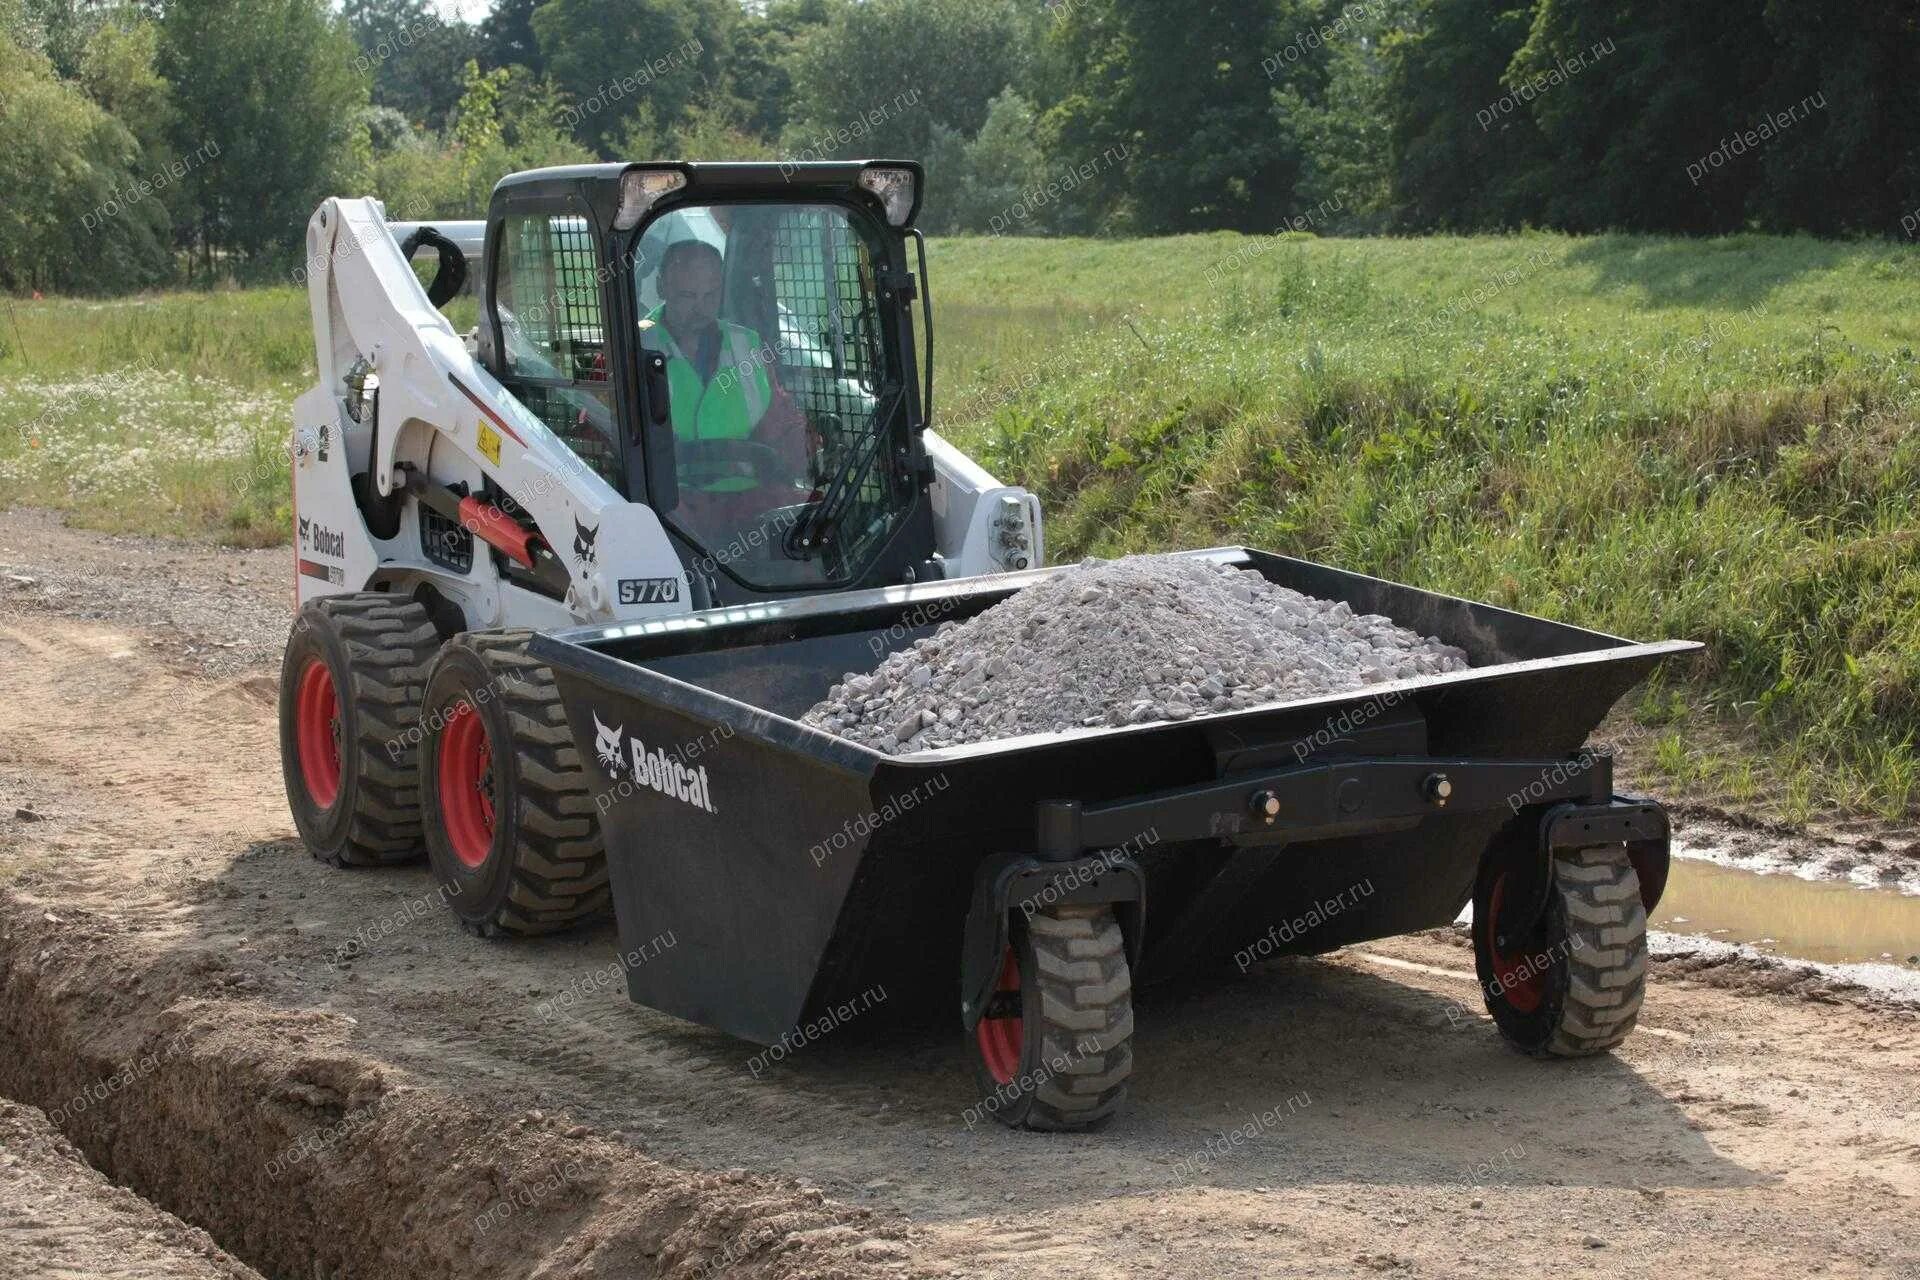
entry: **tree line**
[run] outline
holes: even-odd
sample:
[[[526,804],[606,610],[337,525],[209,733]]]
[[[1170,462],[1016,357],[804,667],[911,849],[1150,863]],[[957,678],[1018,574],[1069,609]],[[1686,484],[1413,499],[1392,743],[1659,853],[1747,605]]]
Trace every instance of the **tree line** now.
[[[493,182],[513,169],[597,159],[911,156],[929,167],[926,225],[934,232],[1145,235],[1224,229],[1362,234],[1549,228],[1694,233],[1746,230],[1899,237],[1920,230],[1920,13],[1913,0],[1724,0],[1708,7],[1639,0],[827,0],[499,0],[480,22],[453,19],[416,0],[0,0],[0,288],[101,292],[284,273],[302,257],[302,226],[327,193],[378,194],[395,217],[479,216]]]

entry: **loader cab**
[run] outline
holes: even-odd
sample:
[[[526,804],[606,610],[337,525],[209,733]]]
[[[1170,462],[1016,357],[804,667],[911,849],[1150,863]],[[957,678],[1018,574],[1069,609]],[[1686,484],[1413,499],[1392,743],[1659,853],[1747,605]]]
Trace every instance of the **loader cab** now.
[[[933,475],[923,449],[928,362],[915,350],[914,309],[926,303],[907,256],[914,251],[924,277],[924,250],[913,224],[922,183],[919,166],[904,162],[591,165],[513,174],[495,187],[489,211],[480,355],[491,371],[591,469],[622,495],[655,509],[706,603],[725,604],[796,592],[814,593],[904,582],[939,574],[927,491]]]

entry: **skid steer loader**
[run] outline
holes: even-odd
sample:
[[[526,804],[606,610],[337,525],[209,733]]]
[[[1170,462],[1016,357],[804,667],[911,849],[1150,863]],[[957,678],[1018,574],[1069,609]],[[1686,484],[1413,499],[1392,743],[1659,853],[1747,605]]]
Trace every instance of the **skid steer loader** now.
[[[670,616],[720,608],[730,616],[800,596],[1029,569],[1042,563],[1042,522],[1036,499],[991,477],[929,429],[932,339],[917,164],[879,161],[798,164],[702,163],[584,165],[512,174],[495,186],[485,221],[390,225],[376,199],[327,199],[307,225],[309,287],[318,363],[318,383],[296,401],[292,472],[296,610],[279,689],[282,767],[295,824],[316,857],[346,867],[428,858],[452,910],[477,933],[533,934],[567,926],[608,902],[607,866],[588,776],[547,667],[528,652],[533,633],[595,623],[645,629]],[[703,772],[677,763],[659,781],[687,803],[702,803]],[[478,301],[477,327],[464,338],[442,310],[467,291]],[[425,286],[411,262],[429,249],[438,260]]]
[[[377,201],[328,200],[308,225],[319,380],[295,405],[296,608],[280,688],[282,766],[297,827],[319,858],[344,866],[427,858],[455,914],[479,934],[542,933],[612,905],[632,999],[785,1053],[873,1005],[918,1009],[956,997],[981,1113],[1026,1129],[1086,1129],[1117,1112],[1133,1069],[1133,983],[1449,925],[1471,901],[1476,972],[1499,1034],[1531,1056],[1605,1053],[1633,1029],[1644,991],[1646,921],[1666,885],[1670,825],[1659,803],[1615,792],[1611,756],[1583,745],[1618,698],[1691,642],[1639,642],[1239,546],[1182,553],[1413,628],[1465,650],[1472,667],[1256,706],[886,754],[801,721],[841,676],[1048,580],[1037,501],[994,480],[927,428],[932,342],[916,165],[872,163],[598,165],[514,174],[496,186],[485,223],[389,224]],[[444,313],[472,279],[479,323],[464,340]],[[424,288],[411,261],[427,250],[438,260]],[[669,929],[700,944],[658,949]]]

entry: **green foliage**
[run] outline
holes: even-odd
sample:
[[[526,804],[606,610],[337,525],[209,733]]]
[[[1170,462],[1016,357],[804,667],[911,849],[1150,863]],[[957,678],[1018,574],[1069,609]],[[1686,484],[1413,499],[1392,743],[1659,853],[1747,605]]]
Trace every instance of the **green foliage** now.
[[[646,103],[660,124],[677,125],[696,98],[704,71],[714,66],[719,53],[711,23],[712,5],[691,0],[548,0],[532,13],[532,26],[552,81],[569,102],[568,121],[576,140],[605,156],[613,153],[612,144],[623,135],[626,122],[640,103]]]
[[[1274,91],[1287,86],[1297,99],[1320,95],[1325,40],[1319,33],[1332,6],[1317,0],[1272,0],[1254,5],[1225,0],[1170,6],[1151,0],[1086,0],[1057,25],[1050,38],[1060,46],[1071,75],[1048,103],[1045,125],[1051,149],[1060,161],[1099,167],[1103,176],[1077,199],[1091,210],[1091,225],[1150,234],[1220,227],[1267,231],[1291,214],[1301,161],[1299,138],[1276,119]]]
[[[1026,21],[1011,0],[866,0],[831,5],[829,20],[812,28],[795,50],[790,67],[796,101],[782,141],[787,153],[810,159],[852,154],[917,158],[928,152],[938,128],[972,138],[986,122],[990,102],[1019,74]]]
[[[921,159],[930,173],[924,224],[935,232],[1122,235],[1222,229],[1350,234],[1547,227],[1719,233],[1745,228],[1920,238],[1920,16],[1910,0],[1732,0],[1732,7],[1570,0],[1034,0],[497,0],[477,26],[444,14],[438,0],[340,0],[253,0],[0,0],[0,31],[11,46],[49,61],[52,83],[77,87],[134,140],[132,156],[107,132],[66,129],[66,148],[85,134],[93,159],[65,167],[67,187],[111,191],[114,166],[151,179],[131,261],[76,278],[73,257],[8,263],[4,276],[116,288],[177,275],[149,246],[184,251],[190,280],[268,273],[295,253],[312,204],[333,191],[376,191],[398,208],[478,214],[490,183],[511,168],[596,158],[812,158],[895,155]]]
[[[12,22],[32,33],[30,41],[22,41],[23,46],[45,55],[52,63],[57,75],[70,80],[78,71],[86,44],[99,24],[107,18],[111,6],[90,0],[20,0],[19,9],[21,16]]]
[[[45,33],[24,0],[0,0],[0,37],[30,52],[44,54]]]
[[[1542,190],[1532,178],[1546,155],[1530,110],[1510,98],[1503,76],[1528,34],[1531,9],[1513,7],[1510,0],[1422,0],[1407,29],[1387,35],[1383,48],[1390,113],[1387,151],[1392,221],[1403,229],[1463,229],[1518,226],[1539,220]]]
[[[793,83],[792,52],[826,24],[840,0],[771,0],[758,18],[744,17],[732,30],[725,67],[729,90],[740,104],[737,129],[756,138],[778,141],[793,114],[795,92]]]
[[[1782,133],[1759,158],[1766,182],[1755,202],[1756,221],[1775,230],[1802,229],[1823,234],[1858,232],[1884,234],[1920,206],[1920,43],[1920,8],[1872,0],[1767,0],[1764,21],[1774,49],[1762,103],[1775,111],[1817,93],[1829,104],[1806,122]]]
[[[463,87],[463,65],[481,56],[482,36],[467,24],[443,18],[426,0],[346,0],[342,11],[360,55],[354,60],[355,68],[371,77],[371,102],[397,110],[409,120],[435,129],[445,126]]]
[[[368,90],[352,67],[357,51],[343,25],[321,0],[169,0],[161,24],[160,68],[172,85],[179,115],[173,139],[197,212],[199,238],[209,260],[217,249],[232,252],[240,269],[262,275],[300,256],[306,222],[320,199],[333,192],[344,174],[349,142],[359,128]]]
[[[1354,7],[1352,27],[1324,44],[1325,86],[1316,98],[1288,78],[1273,93],[1277,125],[1297,136],[1302,167],[1295,187],[1296,218],[1310,218],[1321,208],[1337,211],[1316,231],[1375,232],[1385,229],[1390,217],[1389,131],[1395,106],[1383,51],[1386,40],[1411,19],[1415,0],[1379,0],[1370,7]]]
[[[133,11],[122,11],[117,20],[104,23],[91,35],[81,53],[76,81],[95,102],[127,127],[141,147],[145,160],[156,169],[164,168],[173,157],[168,135],[175,121],[171,87],[157,70],[159,31],[156,23],[136,16]]]
[[[544,0],[497,0],[477,28],[483,52],[482,62],[489,67],[520,66],[537,75],[545,72],[545,65],[532,24],[532,15]]]
[[[1762,174],[1757,164],[1741,158],[1720,171],[1689,177],[1689,167],[1714,151],[1728,135],[1746,129],[1774,106],[1759,91],[1774,53],[1762,20],[1763,0],[1737,0],[1708,8],[1631,0],[1602,7],[1566,0],[1543,0],[1507,78],[1508,89],[1538,77],[1543,83],[1531,107],[1546,149],[1544,215],[1550,223],[1576,230],[1666,228],[1691,231],[1735,230],[1740,227]]]
[[[754,131],[743,117],[741,105],[729,100],[716,98],[694,104],[687,111],[680,126],[653,153],[629,152],[624,154],[636,159],[659,155],[698,157],[705,160],[773,160],[779,158],[778,147],[764,136]]]
[[[58,78],[47,58],[0,39],[0,192],[0,288],[104,292],[144,287],[164,280],[170,270],[167,254],[168,216],[136,137],[73,84]]]
[[[1060,210],[1057,204],[1041,205],[1033,218],[1014,221],[1009,211],[1018,207],[1045,179],[1045,157],[1037,135],[1037,117],[1032,105],[1011,88],[991,102],[985,122],[971,141],[954,131],[939,129],[930,150],[928,165],[929,198],[921,223],[935,234],[966,229],[1009,229],[1023,233],[1041,233],[1057,225],[1051,215]]]
[[[357,193],[377,195],[384,201],[391,217],[404,220],[438,217],[483,218],[491,190],[501,175],[527,169],[592,161],[594,153],[570,139],[561,124],[564,109],[551,85],[518,67],[484,71],[469,63],[463,95],[454,112],[454,125],[448,136],[391,127],[392,122],[381,118],[377,136],[371,118],[365,123],[369,155],[352,183]]]
[[[451,136],[454,144],[462,153],[463,166],[471,170],[478,157],[477,153],[497,146],[504,139],[499,113],[500,99],[511,74],[503,67],[482,73],[477,62],[469,60],[463,72],[463,91],[454,114]]]

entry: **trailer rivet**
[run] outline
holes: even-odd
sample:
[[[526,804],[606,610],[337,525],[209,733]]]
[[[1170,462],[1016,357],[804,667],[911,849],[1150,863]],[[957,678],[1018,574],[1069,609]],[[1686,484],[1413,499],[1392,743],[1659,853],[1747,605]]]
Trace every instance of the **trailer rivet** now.
[[[1250,806],[1254,815],[1259,818],[1267,825],[1272,825],[1281,811],[1282,805],[1279,796],[1271,790],[1263,790],[1255,793],[1251,799]]]
[[[1438,807],[1445,807],[1453,792],[1453,785],[1446,774],[1437,772],[1427,776],[1423,785],[1423,789],[1428,798]]]

